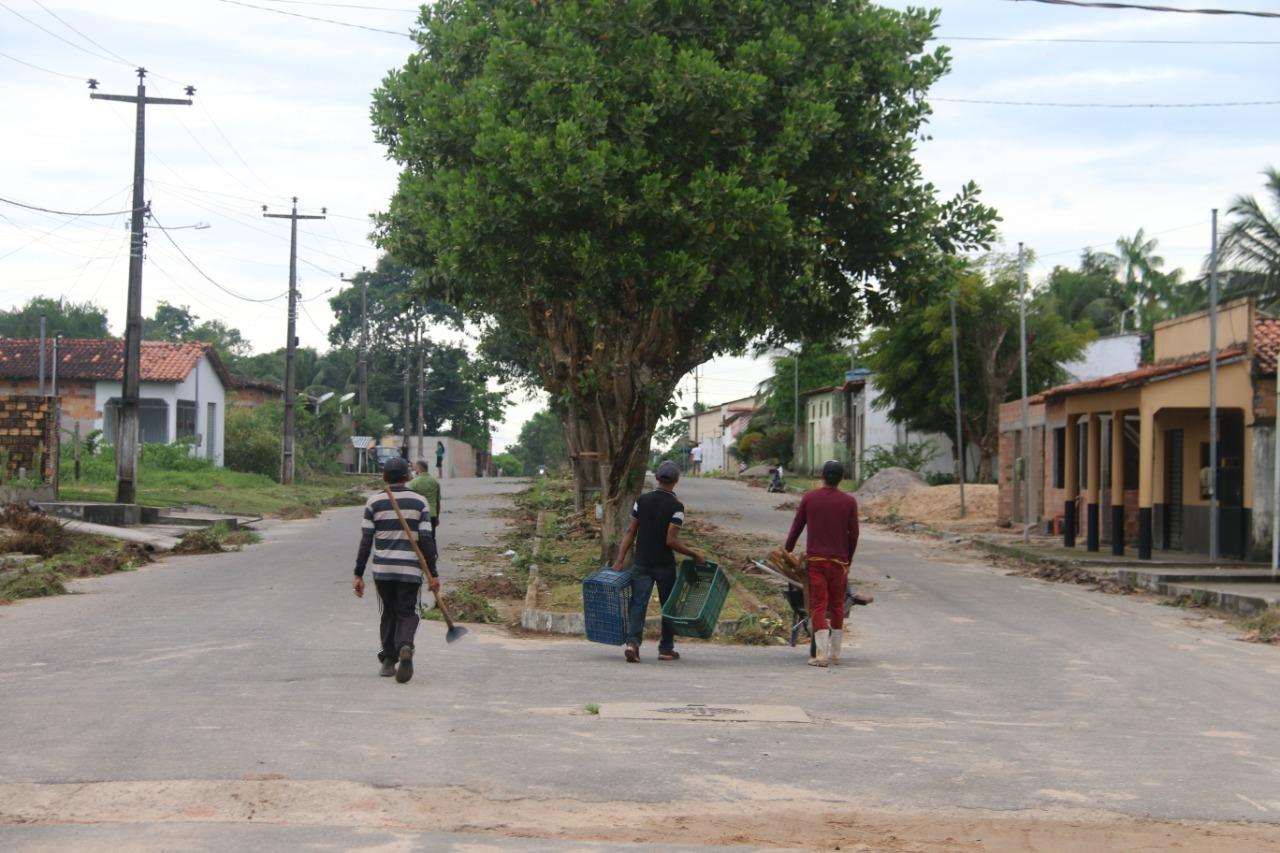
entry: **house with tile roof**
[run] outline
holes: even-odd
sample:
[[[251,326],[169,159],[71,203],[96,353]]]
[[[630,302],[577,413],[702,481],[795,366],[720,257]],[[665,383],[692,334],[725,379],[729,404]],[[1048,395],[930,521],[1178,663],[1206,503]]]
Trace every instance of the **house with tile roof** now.
[[[171,443],[182,438],[195,436],[195,452],[221,466],[224,456],[224,422],[227,392],[232,380],[213,346],[206,343],[146,341],[141,343],[140,386],[140,440],[144,443]],[[46,340],[46,391],[60,398],[62,427],[70,432],[78,425],[82,434],[101,428],[108,444],[115,439],[124,368],[124,344],[123,340],[59,339],[55,361],[53,339]],[[31,338],[0,339],[0,395],[38,394],[40,383],[40,340]]]
[[[1105,542],[1116,556],[1133,547],[1140,559],[1151,559],[1154,548],[1208,554],[1211,492],[1216,491],[1220,555],[1245,559],[1270,553],[1277,356],[1280,351],[1280,320],[1259,312],[1250,298],[1223,304],[1217,311],[1217,465],[1210,467],[1210,314],[1205,310],[1156,325],[1153,336],[1154,362],[1128,370],[1052,388],[1028,400],[1030,426],[1024,463],[1021,401],[1006,403],[1001,410],[999,521],[1040,526],[1062,535],[1065,546],[1074,547],[1080,538],[1088,551],[1098,551]],[[1027,516],[1025,488],[1030,491],[1032,510]]]

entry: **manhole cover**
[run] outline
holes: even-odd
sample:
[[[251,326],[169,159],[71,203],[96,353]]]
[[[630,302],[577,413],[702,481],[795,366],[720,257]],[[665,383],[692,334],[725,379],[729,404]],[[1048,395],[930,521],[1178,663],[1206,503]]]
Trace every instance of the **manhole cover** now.
[[[599,705],[599,715],[605,718],[659,720],[705,720],[739,722],[784,722],[807,723],[811,720],[802,709],[796,706],[772,705],[691,704],[677,705],[666,703],[610,703]]]

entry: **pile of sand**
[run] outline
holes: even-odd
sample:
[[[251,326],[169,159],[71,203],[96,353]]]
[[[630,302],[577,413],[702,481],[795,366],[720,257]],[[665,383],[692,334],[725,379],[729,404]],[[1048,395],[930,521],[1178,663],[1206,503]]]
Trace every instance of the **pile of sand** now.
[[[944,525],[949,528],[994,525],[997,511],[997,486],[993,484],[965,484],[965,515],[962,521],[960,514],[960,486],[956,485],[916,488],[905,491],[889,492],[869,501],[861,503],[860,510],[865,517],[881,520],[894,519],[922,523],[933,526]]]
[[[860,504],[867,504],[887,494],[900,494],[916,489],[927,488],[927,483],[920,475],[908,469],[897,467],[889,467],[878,472],[864,483],[854,494]]]

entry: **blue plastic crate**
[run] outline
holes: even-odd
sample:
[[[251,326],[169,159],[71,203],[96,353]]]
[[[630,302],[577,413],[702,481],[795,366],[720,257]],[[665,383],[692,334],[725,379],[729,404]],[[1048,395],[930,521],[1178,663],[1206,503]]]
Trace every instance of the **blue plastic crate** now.
[[[612,645],[621,645],[625,642],[627,614],[632,592],[630,571],[616,572],[606,566],[583,580],[584,623],[587,639],[594,642]]]

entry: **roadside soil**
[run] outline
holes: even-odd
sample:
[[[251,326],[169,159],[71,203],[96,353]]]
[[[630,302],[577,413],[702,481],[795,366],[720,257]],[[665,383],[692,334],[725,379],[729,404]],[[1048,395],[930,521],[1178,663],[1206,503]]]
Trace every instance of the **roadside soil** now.
[[[823,801],[754,798],[650,803],[520,799],[495,801],[468,789],[392,788],[340,781],[296,781],[276,777],[235,781],[162,781],[0,785],[0,825],[43,825],[101,823],[263,823],[298,826],[340,826],[383,830],[485,833],[507,838],[663,845],[715,845],[791,849],[915,853],[1068,851],[1185,849],[1205,852],[1276,849],[1280,842],[1280,825],[1146,820],[1098,811],[1029,810],[1008,812],[950,809],[914,810],[877,808]],[[725,790],[725,797],[753,793]]]

